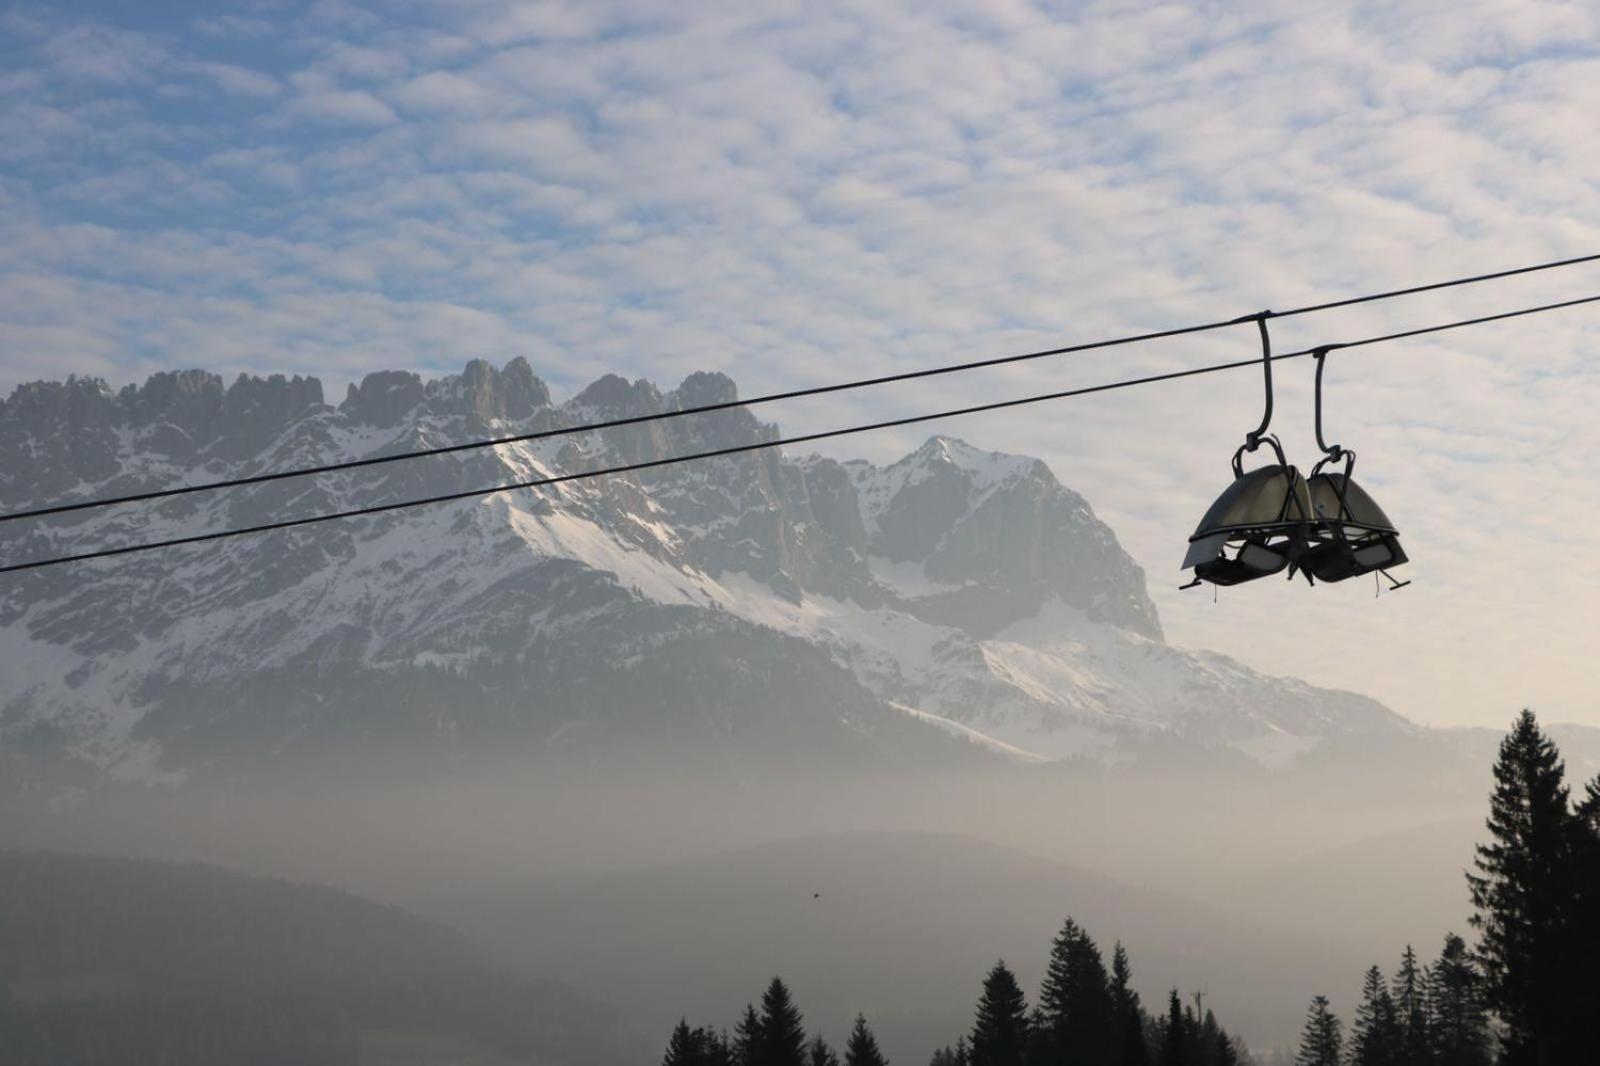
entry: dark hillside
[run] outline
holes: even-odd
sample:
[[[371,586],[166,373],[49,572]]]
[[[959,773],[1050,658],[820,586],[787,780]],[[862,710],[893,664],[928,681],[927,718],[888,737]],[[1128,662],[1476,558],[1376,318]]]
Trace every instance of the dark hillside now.
[[[611,1012],[555,982],[513,980],[479,961],[471,945],[453,931],[339,891],[233,874],[215,868],[45,853],[0,852],[0,1064],[29,1064],[214,1063],[381,1064],[406,1061],[414,1045],[447,1046],[459,1061],[583,1064],[632,1061],[636,1049]]]

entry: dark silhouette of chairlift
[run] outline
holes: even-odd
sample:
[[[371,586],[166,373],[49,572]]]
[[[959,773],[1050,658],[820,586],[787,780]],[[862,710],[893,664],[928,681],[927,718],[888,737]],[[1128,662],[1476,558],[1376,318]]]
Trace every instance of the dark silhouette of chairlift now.
[[[1410,583],[1395,581],[1386,571],[1407,561],[1393,524],[1367,493],[1351,479],[1355,456],[1350,450],[1324,443],[1321,422],[1321,386],[1327,348],[1316,349],[1316,440],[1324,453],[1307,480],[1286,459],[1279,439],[1267,432],[1273,412],[1272,360],[1267,321],[1270,311],[1255,316],[1262,342],[1265,408],[1261,423],[1233,455],[1234,479],[1208,510],[1192,536],[1181,568],[1194,570],[1194,579],[1181,587],[1185,589],[1207,582],[1219,586],[1232,586],[1287,570],[1290,580],[1299,572],[1313,585],[1317,579],[1332,583],[1368,573],[1383,573],[1394,589]],[[1256,451],[1264,443],[1270,445],[1278,461],[1246,473],[1243,468],[1243,453]],[[1324,473],[1324,467],[1344,460],[1344,471]]]
[[[1337,444],[1326,444],[1322,429],[1322,383],[1328,347],[1312,352],[1317,364],[1315,378],[1315,428],[1317,445],[1325,453],[1312,470],[1308,483],[1313,511],[1317,517],[1318,542],[1299,560],[1310,581],[1314,578],[1331,583],[1370,573],[1380,573],[1389,580],[1391,589],[1403,588],[1411,582],[1397,582],[1387,571],[1409,561],[1398,540],[1398,531],[1379,505],[1351,478],[1356,453]],[[1324,473],[1324,467],[1344,462],[1344,471]]]

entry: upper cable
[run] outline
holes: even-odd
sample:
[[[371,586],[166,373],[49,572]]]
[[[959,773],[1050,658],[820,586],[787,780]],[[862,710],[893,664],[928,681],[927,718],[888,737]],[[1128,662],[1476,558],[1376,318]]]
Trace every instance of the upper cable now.
[[[1598,253],[1296,307],[1282,311],[1268,311],[1229,319],[1023,353],[790,390],[705,405],[555,429],[483,439],[425,449],[116,496],[58,504],[0,515],[0,523],[155,500],[337,472],[466,451],[623,427],[731,409],[749,407],[1046,358],[1206,332],[1255,321],[1264,332],[1266,319],[1285,318],[1592,262],[1600,260]]]
[[[0,575],[52,566],[300,527],[343,519],[491,495],[507,491],[543,487],[822,440],[953,417],[982,413],[1258,365],[1262,359],[1254,358],[1113,381],[1107,383],[884,420],[878,422],[584,471],[579,471],[504,484],[236,528],[96,550],[1,566]],[[1265,356],[1269,363],[1340,349],[1355,348],[1599,302],[1600,295],[1589,296],[1294,351]]]

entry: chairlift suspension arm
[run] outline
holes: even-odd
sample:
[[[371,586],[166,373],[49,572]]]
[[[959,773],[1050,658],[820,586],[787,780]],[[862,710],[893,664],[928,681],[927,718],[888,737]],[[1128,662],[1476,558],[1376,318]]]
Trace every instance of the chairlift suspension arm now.
[[[1328,459],[1336,461],[1344,454],[1344,449],[1338,444],[1328,445],[1323,437],[1322,416],[1323,376],[1326,363],[1326,355],[1335,346],[1329,345],[1316,348],[1312,353],[1316,363],[1314,397],[1315,425],[1315,438],[1319,449],[1325,453]]]
[[[1262,419],[1258,428],[1248,433],[1246,437],[1247,451],[1255,451],[1270,426],[1274,408],[1274,393],[1272,375],[1272,355],[1271,340],[1266,320],[1274,315],[1270,310],[1265,310],[1251,317],[1257,324],[1261,340],[1262,350],[1265,403]]]

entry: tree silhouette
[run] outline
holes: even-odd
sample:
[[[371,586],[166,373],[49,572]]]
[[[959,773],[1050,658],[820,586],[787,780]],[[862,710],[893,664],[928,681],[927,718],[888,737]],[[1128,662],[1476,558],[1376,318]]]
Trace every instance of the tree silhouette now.
[[[1600,774],[1588,783],[1578,807],[1576,817],[1579,854],[1576,905],[1579,914],[1568,987],[1593,989],[1596,982],[1594,970],[1600,963]],[[1579,1011],[1586,1009],[1581,1001],[1576,1006]],[[1592,1009],[1593,997],[1591,993],[1589,1005]]]
[[[662,1062],[662,1066],[705,1066],[705,1044],[703,1031],[690,1029],[685,1019],[681,1019],[670,1036],[668,1047]]]
[[[1001,959],[986,976],[969,1047],[969,1066],[1022,1066],[1029,1042],[1026,1001],[1014,975]]]
[[[1468,879],[1476,912],[1471,921],[1480,932],[1478,955],[1483,967],[1485,997],[1503,1026],[1502,1063],[1506,1066],[1551,1066],[1582,1061],[1586,1040],[1577,1039],[1576,1028],[1589,1028],[1569,1000],[1574,990],[1569,982],[1581,972],[1575,955],[1581,941],[1576,913],[1580,865],[1580,820],[1571,813],[1561,757],[1530,711],[1524,710],[1499,748],[1487,826],[1493,841],[1477,846],[1476,870]]]
[[[880,1052],[877,1042],[863,1015],[858,1014],[846,1046],[844,1066],[887,1066],[887,1061]]]
[[[754,1066],[764,1053],[762,1045],[764,1037],[761,1020],[751,1003],[747,1005],[735,1029],[734,1037],[730,1046],[733,1059],[740,1066]]]
[[[1432,1059],[1432,1042],[1429,1030],[1426,977],[1419,966],[1415,951],[1407,944],[1393,982],[1392,998],[1399,1031],[1398,1042],[1398,1061],[1406,1066],[1430,1066]]]
[[[1393,999],[1377,966],[1373,966],[1367,972],[1364,979],[1361,1002],[1357,1008],[1351,1034],[1351,1066],[1397,1066],[1400,1061],[1400,1030]]]
[[[1113,1004],[1101,952],[1087,933],[1069,917],[1052,943],[1052,949],[1041,988],[1037,1031],[1033,1033],[1043,1062],[1102,1062],[1107,1056],[1112,1043]]]
[[[705,1032],[704,1057],[705,1066],[739,1066],[740,1060],[736,1060],[732,1042],[725,1030],[719,1032],[708,1028]]]
[[[1462,938],[1452,933],[1446,936],[1440,956],[1428,970],[1428,1004],[1432,1049],[1436,1066],[1487,1066],[1490,1060],[1489,1031],[1482,993],[1481,979]]]
[[[812,1041],[808,1047],[808,1060],[809,1066],[840,1066],[840,1062],[836,1054],[819,1033]]]
[[[1295,1066],[1343,1066],[1343,1044],[1340,1020],[1331,1012],[1328,998],[1318,995],[1312,1000],[1303,1029],[1300,1047],[1295,1059]]]
[[[759,1027],[759,1038],[753,1045],[754,1054],[750,1066],[806,1066],[806,1040],[802,1017],[793,1002],[789,990],[782,980],[775,976],[762,996],[762,1009]]]
[[[1114,947],[1110,987],[1113,1015],[1113,1037],[1116,1047],[1116,1055],[1111,1061],[1117,1066],[1147,1066],[1148,1057],[1145,1033],[1145,1019],[1138,993],[1131,988],[1131,967],[1127,953],[1119,940]]]
[[[1169,995],[1168,1011],[1162,1032],[1162,1041],[1159,1062],[1161,1066],[1190,1066],[1188,1027],[1177,989],[1172,989]]]

